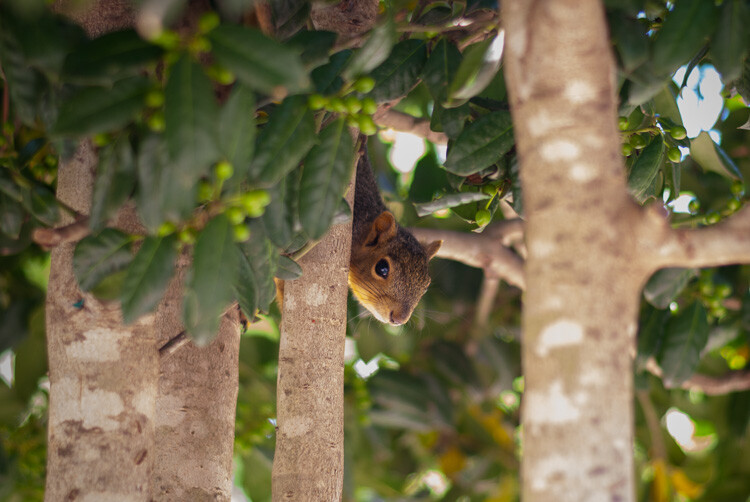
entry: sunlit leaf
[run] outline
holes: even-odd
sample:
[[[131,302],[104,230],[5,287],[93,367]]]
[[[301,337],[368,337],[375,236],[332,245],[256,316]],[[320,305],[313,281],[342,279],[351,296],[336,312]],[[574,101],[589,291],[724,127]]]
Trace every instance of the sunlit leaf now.
[[[658,133],[642,151],[635,162],[629,174],[628,183],[629,191],[636,201],[642,203],[652,196],[651,188],[664,161],[665,157],[665,147],[663,137]]]
[[[369,95],[377,102],[389,101],[405,95],[415,86],[427,59],[427,52],[425,40],[409,39],[396,44],[388,58],[371,72],[371,76],[375,81],[375,86]]]
[[[349,61],[342,75],[345,79],[350,80],[364,74],[369,72],[385,61],[390,54],[397,37],[394,21],[387,19],[384,22],[376,26],[372,31],[361,48],[354,52],[353,56]]]
[[[463,192],[445,195],[432,201],[415,205],[418,216],[422,217],[433,213],[441,209],[452,208],[465,204],[489,199],[490,196],[482,192]]]
[[[513,127],[510,113],[506,111],[498,111],[484,115],[466,127],[449,149],[445,163],[446,169],[453,173],[465,176],[474,173],[491,165],[496,162],[512,148],[514,144]]]
[[[173,275],[175,262],[177,255],[177,237],[173,234],[165,237],[147,237],[128,267],[126,275],[123,281],[120,298],[123,317],[123,321],[127,324],[131,323],[141,316],[152,311],[162,298],[169,281]]]
[[[652,65],[663,74],[670,74],[696,54],[707,41],[708,36],[712,33],[718,18],[719,11],[713,2],[702,0],[680,0],[668,14],[653,43]]]
[[[463,58],[448,91],[448,99],[443,105],[450,107],[458,106],[483,91],[496,75],[499,69],[504,48],[504,31],[500,30],[494,37],[473,45],[464,51]]]
[[[691,139],[690,150],[690,155],[694,161],[700,165],[705,171],[712,171],[731,179],[742,179],[742,175],[737,167],[734,163],[718,145],[716,145],[706,131],[702,131],[696,138]]]

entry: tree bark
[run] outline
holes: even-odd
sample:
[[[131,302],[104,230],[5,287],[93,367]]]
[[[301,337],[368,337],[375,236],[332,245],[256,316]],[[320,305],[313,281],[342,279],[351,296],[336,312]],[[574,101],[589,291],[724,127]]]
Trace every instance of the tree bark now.
[[[523,408],[523,501],[549,501],[634,500],[632,441],[633,392],[631,362],[641,288],[647,274],[643,261],[637,259],[637,233],[642,211],[627,195],[616,120],[616,94],[614,66],[602,4],[595,0],[542,0],[535,2],[503,2],[503,20],[507,31],[506,74],[522,174],[528,253],[523,317],[525,394]]]
[[[346,305],[348,288],[347,281],[351,243],[351,222],[333,227],[323,238],[300,262],[304,273],[299,279],[285,282],[279,356],[277,394],[277,439],[272,474],[273,501],[336,501],[342,498],[344,470],[344,402],[343,397],[344,353],[347,313]],[[353,180],[348,189],[347,202],[352,206]]]

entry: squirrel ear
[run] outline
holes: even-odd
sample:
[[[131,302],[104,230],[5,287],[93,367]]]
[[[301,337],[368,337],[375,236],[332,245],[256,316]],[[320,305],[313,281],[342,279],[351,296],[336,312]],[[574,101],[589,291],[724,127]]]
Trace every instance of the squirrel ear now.
[[[436,255],[442,244],[443,240],[436,240],[424,246],[429,262],[432,258]]]
[[[389,240],[396,235],[396,224],[394,216],[388,211],[383,211],[373,222],[370,231],[366,240],[366,246],[373,246]]]

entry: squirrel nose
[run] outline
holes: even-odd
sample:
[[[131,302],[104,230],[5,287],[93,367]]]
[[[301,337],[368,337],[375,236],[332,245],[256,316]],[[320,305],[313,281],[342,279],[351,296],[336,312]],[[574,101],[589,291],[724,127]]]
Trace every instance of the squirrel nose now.
[[[390,323],[393,325],[402,325],[409,319],[409,314],[405,312],[401,312],[391,311],[389,317]]]

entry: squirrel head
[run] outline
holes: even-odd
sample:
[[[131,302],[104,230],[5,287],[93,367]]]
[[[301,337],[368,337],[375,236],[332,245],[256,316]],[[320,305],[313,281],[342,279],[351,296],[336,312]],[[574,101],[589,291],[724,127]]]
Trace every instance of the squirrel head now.
[[[426,245],[420,244],[412,234],[398,226],[393,215],[385,210],[373,222],[365,239],[352,247],[352,254],[349,272],[349,284],[355,296],[380,322],[396,325],[402,325],[408,321],[416,305],[430,284],[428,269],[428,262],[437,252],[443,241],[435,241]]]

